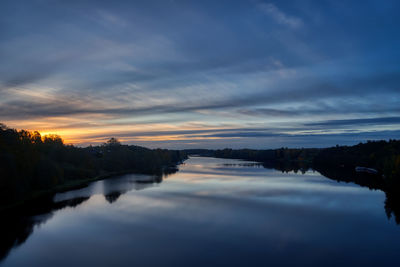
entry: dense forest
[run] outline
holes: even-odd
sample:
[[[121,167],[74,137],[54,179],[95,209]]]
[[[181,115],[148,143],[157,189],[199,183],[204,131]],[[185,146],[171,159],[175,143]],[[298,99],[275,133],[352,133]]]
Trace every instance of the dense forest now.
[[[187,157],[182,151],[159,149],[148,149],[143,147],[120,144],[117,139],[112,138],[101,146],[91,146],[84,148],[64,144],[60,136],[55,135],[41,136],[39,132],[31,132],[23,130],[18,131],[0,124],[0,207],[25,201],[45,193],[68,189],[74,186],[81,186],[84,182],[114,174],[130,172],[159,175],[164,172],[173,171],[179,163]]]
[[[390,140],[388,141],[370,141],[353,146],[339,146],[323,149],[316,156],[313,161],[313,167],[322,173],[326,170],[338,169],[348,173],[354,172],[357,166],[361,166],[371,168],[377,170],[376,175],[370,175],[375,178],[376,185],[371,184],[372,188],[377,188],[382,189],[385,191],[400,192],[400,140]]]

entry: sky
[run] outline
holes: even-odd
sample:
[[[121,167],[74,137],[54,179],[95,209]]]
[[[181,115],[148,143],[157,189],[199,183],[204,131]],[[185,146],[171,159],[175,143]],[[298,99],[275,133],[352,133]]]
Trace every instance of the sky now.
[[[60,134],[67,143],[83,146],[102,143],[110,137],[117,137],[122,143],[165,148],[225,148],[324,147],[339,144],[348,145],[375,139],[392,139],[400,137],[400,0],[331,1],[323,0],[264,1],[258,0],[230,1],[111,1],[1,0],[0,5],[0,122],[17,129],[37,130],[44,134]]]

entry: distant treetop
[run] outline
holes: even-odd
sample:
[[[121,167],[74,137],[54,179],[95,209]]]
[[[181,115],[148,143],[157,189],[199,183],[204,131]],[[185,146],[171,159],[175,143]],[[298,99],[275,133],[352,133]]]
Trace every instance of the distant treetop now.
[[[118,139],[117,139],[113,137],[109,139],[106,143],[106,145],[111,146],[120,146],[121,144]]]

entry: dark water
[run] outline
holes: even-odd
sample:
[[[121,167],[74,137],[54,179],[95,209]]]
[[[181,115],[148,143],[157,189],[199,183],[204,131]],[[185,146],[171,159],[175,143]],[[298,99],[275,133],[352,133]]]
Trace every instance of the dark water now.
[[[193,157],[180,166],[180,172],[167,177],[162,181],[149,176],[129,175],[96,182],[87,188],[56,195],[54,203],[64,203],[50,212],[29,218],[30,227],[3,259],[1,266],[199,266],[219,265],[260,266],[293,265],[342,266],[400,266],[400,228],[392,219],[388,221],[384,208],[385,194],[380,191],[373,191],[353,184],[339,183],[326,178],[315,172],[308,172],[304,174],[284,173],[235,160]]]

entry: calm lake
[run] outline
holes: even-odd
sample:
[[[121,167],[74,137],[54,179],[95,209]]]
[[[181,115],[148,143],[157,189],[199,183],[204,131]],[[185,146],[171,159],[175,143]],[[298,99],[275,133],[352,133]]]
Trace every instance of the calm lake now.
[[[350,265],[400,266],[400,228],[393,219],[388,219],[384,210],[385,193],[347,183],[341,183],[325,178],[316,172],[296,173],[283,173],[243,161],[200,157],[192,157],[180,166],[177,173],[162,178],[140,175],[126,175],[92,183],[89,187],[55,195],[54,203],[68,203],[48,213],[29,217],[30,229],[4,256],[0,266],[188,266],[233,265],[246,266],[303,265],[336,266]]]

